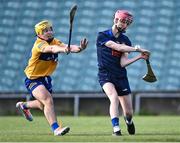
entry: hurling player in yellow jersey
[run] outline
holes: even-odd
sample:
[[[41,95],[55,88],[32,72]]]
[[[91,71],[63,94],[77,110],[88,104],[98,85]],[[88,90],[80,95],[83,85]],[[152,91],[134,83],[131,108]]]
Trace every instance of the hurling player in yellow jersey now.
[[[53,37],[53,30],[51,22],[47,20],[44,20],[35,25],[35,31],[37,36],[37,40],[36,40],[32,49],[32,54],[30,58],[27,66],[24,70],[27,78],[25,79],[25,83],[26,87],[31,94],[35,99],[35,100],[24,102],[17,102],[16,106],[23,114],[26,118],[27,120],[32,121],[33,119],[30,109],[35,108],[39,109],[43,111],[46,118],[53,131],[54,135],[59,136],[63,135],[69,132],[70,128],[68,127],[62,127],[58,124],[56,115],[54,109],[53,99],[51,94],[52,92],[52,88],[51,79],[50,75],[53,73],[56,68],[58,60],[58,53],[67,53],[69,52],[74,53],[78,53],[85,49],[87,46],[88,42],[85,38],[80,41],[80,45],[70,45],[70,49],[66,47],[68,46],[57,39]]]

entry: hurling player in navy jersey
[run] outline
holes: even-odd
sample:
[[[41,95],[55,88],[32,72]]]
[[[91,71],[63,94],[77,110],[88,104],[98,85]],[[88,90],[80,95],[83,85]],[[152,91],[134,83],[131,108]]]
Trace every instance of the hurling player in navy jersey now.
[[[108,97],[110,101],[110,106],[109,110],[112,124],[113,128],[113,135],[117,136],[121,135],[121,131],[119,123],[119,112],[118,108],[120,103],[121,105],[125,121],[127,126],[128,133],[132,135],[135,134],[135,127],[132,119],[133,113],[131,95],[131,90],[128,81],[127,72],[125,67],[131,64],[140,59],[144,59],[145,60],[149,58],[150,53],[148,50],[140,48],[140,46],[132,46],[130,41],[128,37],[124,34],[126,30],[133,20],[133,16],[128,11],[124,10],[118,10],[114,15],[113,25],[111,29],[98,33],[97,41],[96,46],[97,44],[98,69],[99,82],[103,90]],[[132,52],[137,52],[141,53],[132,58],[128,59],[128,54]]]

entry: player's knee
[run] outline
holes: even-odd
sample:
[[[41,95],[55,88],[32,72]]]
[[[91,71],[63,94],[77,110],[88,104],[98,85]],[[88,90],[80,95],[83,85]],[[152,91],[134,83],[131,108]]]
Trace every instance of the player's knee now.
[[[50,97],[46,98],[46,100],[44,102],[46,106],[53,106],[53,101],[52,97]]]
[[[42,110],[44,110],[44,105],[40,103],[39,105],[39,109]]]
[[[110,100],[111,104],[119,104],[119,101],[117,96],[111,96]]]

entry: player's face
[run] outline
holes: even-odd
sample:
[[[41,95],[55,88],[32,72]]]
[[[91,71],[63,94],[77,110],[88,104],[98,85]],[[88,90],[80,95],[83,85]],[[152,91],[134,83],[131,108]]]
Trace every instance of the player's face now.
[[[42,37],[44,40],[48,40],[54,38],[53,31],[52,27],[48,27],[42,30]]]
[[[119,32],[121,32],[125,31],[130,24],[130,21],[127,19],[118,19],[117,24],[116,22],[116,26]]]

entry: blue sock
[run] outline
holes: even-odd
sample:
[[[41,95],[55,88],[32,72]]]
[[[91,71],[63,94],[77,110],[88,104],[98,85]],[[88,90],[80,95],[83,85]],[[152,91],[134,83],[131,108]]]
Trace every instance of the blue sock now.
[[[54,122],[51,126],[51,127],[53,131],[57,129],[59,126],[57,122]]]
[[[25,101],[23,104],[23,108],[26,109],[28,109],[27,104]]]
[[[116,117],[112,119],[111,120],[113,127],[115,126],[119,126],[119,118]]]

